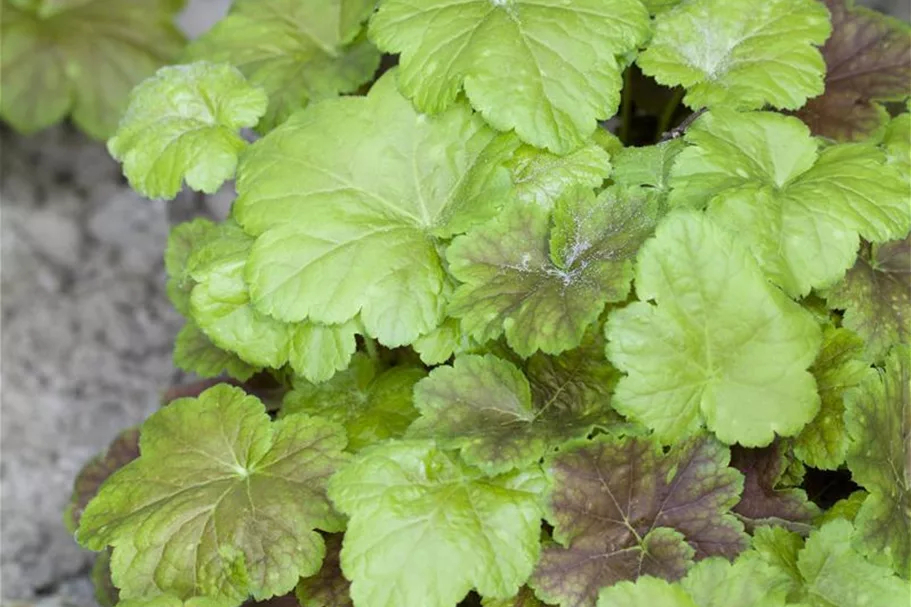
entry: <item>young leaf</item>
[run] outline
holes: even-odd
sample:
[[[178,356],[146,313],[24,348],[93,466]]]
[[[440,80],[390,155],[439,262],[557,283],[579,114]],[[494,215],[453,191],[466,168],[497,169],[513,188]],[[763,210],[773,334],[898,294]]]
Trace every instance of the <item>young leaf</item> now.
[[[539,502],[546,483],[541,473],[532,469],[489,478],[436,448],[432,441],[394,441],[363,450],[355,462],[339,471],[330,481],[329,493],[334,503],[350,518],[341,555],[342,570],[351,581],[351,597],[358,607],[452,607],[473,588],[490,598],[506,598],[516,594],[531,572],[538,557],[541,510]]]
[[[875,100],[900,100],[911,94],[911,31],[908,24],[875,11],[854,6],[854,0],[822,0],[831,14],[832,34],[821,51],[827,65],[824,94],[811,100],[796,113],[810,128],[814,134],[844,141],[864,139],[882,128],[889,115]]]
[[[675,139],[652,146],[625,148],[614,156],[614,169],[611,175],[612,180],[618,185],[632,187],[641,186],[654,190],[661,201],[665,200],[670,191],[670,179],[671,169],[677,157],[684,148],[684,143],[682,139]]]
[[[492,474],[526,466],[538,460],[547,452],[574,438],[585,437],[595,426],[610,420],[609,395],[586,391],[582,376],[587,373],[597,374],[591,361],[579,360],[563,369],[538,364],[548,375],[540,374],[533,390],[526,376],[512,364],[493,355],[481,356],[458,356],[453,367],[439,367],[415,387],[415,404],[422,414],[409,429],[409,436],[434,439],[444,448],[458,448],[466,462]],[[610,366],[602,362],[600,374],[609,375]]]
[[[523,586],[515,597],[504,599],[492,599],[486,598],[482,599],[482,607],[547,607],[544,603],[537,599],[530,588],[527,586]]]
[[[296,588],[295,593],[300,607],[354,607],[350,595],[350,583],[342,574],[340,563],[340,553],[342,546],[342,534],[332,534],[325,539],[326,555],[320,570],[316,575],[301,579]]]
[[[680,440],[706,426],[725,442],[753,446],[769,445],[775,434],[790,436],[800,431],[819,411],[819,398],[813,377],[808,371],[821,342],[820,329],[812,316],[766,281],[751,256],[736,239],[700,213],[678,211],[659,224],[655,238],[646,243],[639,254],[636,282],[637,295],[642,301],[612,312],[606,326],[608,360],[628,375],[619,381],[613,404],[617,410],[654,430],[661,441],[669,443]]]
[[[115,135],[108,141],[108,149],[112,156],[123,163],[123,170],[133,189],[149,198],[173,199],[181,188],[182,181],[195,190],[213,194],[226,180],[233,178],[239,153],[248,145],[238,133],[240,128],[254,125],[265,111],[268,99],[263,91],[248,84],[241,73],[229,65],[198,62],[194,64],[165,67],[131,91],[128,106]]]
[[[77,2],[19,2],[3,0],[0,24],[0,116],[18,130],[30,133],[46,128],[69,115],[80,128],[93,138],[106,140],[116,128],[131,89],[162,65],[173,62],[185,42],[173,21],[184,3],[179,0],[85,0]]]
[[[569,4],[560,0],[418,0],[388,0],[382,3],[370,26],[370,36],[384,52],[401,52],[400,88],[422,112],[437,113],[453,104],[461,88],[473,105],[495,129],[514,130],[523,141],[561,155],[580,147],[597,127],[597,121],[614,115],[620,100],[621,72],[617,56],[636,50],[649,34],[649,14],[639,0],[577,0]]]
[[[295,381],[293,390],[286,394],[282,404],[281,415],[305,413],[322,417],[344,425],[347,431],[349,451],[357,451],[371,444],[391,438],[400,438],[418,414],[412,403],[413,386],[427,374],[424,370],[416,367],[398,366],[385,371],[379,370],[370,358],[362,354],[355,354],[348,369],[338,373],[329,381],[318,385],[302,380]]]
[[[851,331],[830,326],[824,330],[822,347],[811,369],[816,381],[821,400],[820,412],[794,439],[792,444],[795,455],[807,465],[819,469],[834,470],[844,463],[848,442],[844,421],[844,395],[847,390],[856,386],[866,377],[870,362],[864,355],[864,342]]]
[[[758,109],[768,104],[777,108],[798,109],[810,98],[822,93],[825,64],[817,46],[823,44],[831,32],[826,8],[815,0],[693,0],[657,17],[655,35],[637,61],[643,72],[666,86],[682,86],[688,89],[683,101],[690,109],[723,107],[742,110]]]
[[[374,9],[374,2],[366,0],[313,0],[302,2],[298,0],[240,0],[232,4],[230,13],[209,31],[193,42],[187,50],[187,56],[194,60],[201,59],[234,64],[254,85],[264,88],[269,97],[269,107],[258,126],[259,131],[267,132],[282,123],[293,113],[313,101],[334,97],[341,93],[353,92],[372,77],[379,65],[380,56],[377,50],[359,34],[362,23]]]
[[[843,324],[863,338],[866,343],[866,355],[874,360],[882,360],[893,344],[906,344],[911,342],[911,233],[905,239],[871,246],[864,245],[856,262],[840,282],[826,292],[829,308],[844,310]]]
[[[69,504],[65,513],[66,526],[71,532],[75,532],[79,525],[83,513],[87,505],[97,494],[103,483],[115,472],[139,456],[139,428],[129,428],[124,430],[112,441],[104,452],[96,456],[84,465],[75,479]]]
[[[403,345],[436,328],[443,318],[444,274],[435,239],[447,238],[493,216],[512,191],[509,174],[489,151],[499,149],[493,132],[462,103],[434,119],[420,115],[395,89],[396,70],[383,76],[366,97],[331,100],[307,108],[251,147],[240,169],[234,215],[247,231],[259,237],[251,253],[246,275],[257,310],[292,323],[308,318],[319,323],[341,324],[361,313],[367,333],[389,347]]]
[[[587,328],[596,321],[608,302],[623,301],[628,295],[633,272],[632,261],[641,244],[654,230],[655,216],[651,198],[641,189],[609,188],[596,197],[588,188],[580,186],[569,190],[558,200],[552,213],[538,205],[520,204],[510,207],[496,219],[454,240],[447,253],[450,272],[462,283],[453,296],[449,313],[461,319],[463,331],[482,343],[505,333],[508,345],[525,358],[538,350],[555,355],[578,346]]]
[[[896,167],[907,183],[911,183],[911,110],[893,118],[887,127],[882,142],[887,155],[887,162]]]
[[[685,137],[690,146],[678,156],[671,176],[671,204],[699,207],[708,206],[708,213],[747,244],[768,277],[792,296],[804,296],[813,288],[826,288],[840,279],[855,260],[860,236],[875,243],[904,237],[911,228],[911,207],[907,203],[907,187],[896,170],[886,165],[885,154],[871,145],[841,143],[818,151],[818,142],[812,139],[806,126],[795,118],[768,112],[742,113],[714,111],[703,116],[688,129]]]
[[[178,333],[175,342],[173,359],[176,367],[204,378],[218,377],[223,373],[227,373],[231,377],[241,381],[246,381],[260,369],[246,363],[235,354],[218,348],[199,328],[193,321],[188,321]]]
[[[887,564],[891,563],[896,571],[905,578],[911,577],[911,448],[911,353],[907,347],[896,347],[887,359],[884,370],[871,370],[861,386],[849,392],[846,398],[846,424],[851,441],[847,459],[853,480],[866,489],[870,494],[863,503],[855,521],[857,529],[856,539],[862,552],[872,559],[880,559]]]
[[[893,574],[889,567],[881,567],[866,560],[852,548],[852,535],[854,530],[848,521],[838,520],[826,524],[820,529],[811,534],[798,557],[797,566],[802,578],[802,584],[797,593],[801,600],[810,605],[841,607],[880,607],[905,604],[911,594],[911,585]]]
[[[152,415],[141,427],[140,457],[111,476],[84,513],[77,535],[78,542],[95,551],[113,545],[112,573],[124,599],[172,594],[185,599],[204,594],[222,602],[241,601],[252,595],[259,600],[291,591],[300,577],[317,573],[324,554],[323,538],[313,529],[338,530],[342,522],[324,495],[327,479],[344,460],[345,431],[334,423],[298,414],[272,423],[259,400],[238,389],[221,384],[202,393],[198,399],[179,399]]]
[[[768,447],[760,449],[747,449],[740,447],[734,447],[731,452],[731,466],[739,470],[744,476],[744,488],[740,501],[732,510],[745,525],[746,529],[751,532],[757,527],[767,525],[783,526],[791,531],[806,535],[810,532],[814,520],[820,513],[819,508],[809,500],[804,489],[782,487],[782,476],[788,462],[788,454],[782,446],[781,441],[775,441]]]
[[[194,282],[189,275],[187,264],[194,248],[199,247],[204,240],[214,231],[215,224],[208,219],[200,217],[188,222],[182,223],[172,228],[169,234],[164,259],[168,279],[166,288],[169,299],[179,313],[187,318],[190,314],[190,296]]]
[[[508,163],[515,184],[518,200],[523,203],[536,204],[549,210],[563,194],[577,185],[593,188],[599,188],[611,172],[610,154],[597,144],[592,142],[563,157],[525,144],[519,147]]]
[[[740,473],[728,467],[729,451],[712,439],[698,438],[676,444],[666,455],[653,440],[634,438],[612,439],[602,435],[591,441],[581,442],[555,456],[549,465],[554,485],[548,519],[554,526],[554,537],[560,545],[546,545],[531,583],[538,596],[546,601],[574,607],[594,606],[600,588],[648,574],[674,580],[682,577],[695,560],[715,555],[732,558],[749,545],[742,526],[728,511],[737,502],[743,483]]]
[[[201,330],[218,347],[237,354],[242,360],[253,366],[279,368],[288,363],[299,374],[314,382],[326,381],[338,370],[346,368],[356,348],[357,323],[353,321],[338,325],[323,325],[307,321],[296,323],[284,323],[261,313],[251,305],[248,288],[243,276],[254,239],[228,221],[218,226],[192,253],[188,262],[190,278],[196,283],[192,288],[190,299],[191,316]]]

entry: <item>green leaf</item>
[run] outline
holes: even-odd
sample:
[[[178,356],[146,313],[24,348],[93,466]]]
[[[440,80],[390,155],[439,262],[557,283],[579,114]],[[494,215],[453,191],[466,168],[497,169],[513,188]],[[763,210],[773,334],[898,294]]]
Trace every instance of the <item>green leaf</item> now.
[[[504,599],[494,599],[484,598],[481,603],[483,607],[548,607],[535,597],[532,590],[527,586],[523,586],[515,597]]]
[[[907,182],[911,183],[911,113],[906,112],[892,119],[886,129],[883,140],[883,146],[886,151],[888,163],[896,167]]]
[[[911,94],[911,30],[906,22],[886,16],[878,11],[854,7],[854,0],[822,0],[830,12],[832,24],[832,34],[821,51],[827,65],[824,94],[811,100],[795,114],[810,126],[813,134],[844,141],[864,139],[882,129],[889,114],[874,100],[901,100]]]
[[[578,185],[594,188],[599,188],[611,172],[610,154],[597,144],[592,142],[566,155],[561,156],[527,145],[522,145],[513,155],[508,164],[515,184],[518,200],[523,203],[535,204],[550,209],[563,194]]]
[[[492,355],[480,356],[457,356],[454,366],[438,367],[415,387],[415,404],[422,414],[409,429],[409,436],[434,439],[443,449],[458,448],[464,460],[490,474],[495,474],[526,466],[537,461],[546,453],[573,439],[587,436],[593,428],[610,420],[609,394],[589,389],[587,385],[613,373],[608,364],[585,360],[583,354],[561,368],[556,361],[537,360],[534,387],[516,365]]]
[[[69,503],[65,512],[65,522],[69,532],[74,533],[78,527],[84,511],[89,502],[94,498],[105,481],[115,472],[139,456],[139,430],[135,428],[129,428],[119,433],[109,445],[104,452],[94,457],[82,467],[73,483],[73,488]]]
[[[212,221],[200,217],[188,222],[181,223],[170,230],[164,257],[165,267],[168,275],[167,288],[167,294],[171,302],[179,313],[186,317],[190,315],[190,294],[195,283],[189,275],[187,264],[194,248],[200,246],[212,231],[215,225]]]
[[[471,104],[495,129],[514,130],[523,141],[561,155],[580,147],[597,127],[597,120],[613,116],[620,101],[621,76],[617,56],[634,50],[649,36],[649,14],[639,0],[578,0],[569,4],[558,0],[417,0],[388,0],[382,3],[370,26],[371,39],[385,52],[401,53],[400,87],[422,112],[437,113],[452,105],[462,88]]]
[[[234,215],[249,233],[258,235],[245,273],[257,310],[292,323],[306,319],[325,324],[343,323],[361,313],[367,333],[390,347],[406,344],[435,329],[443,319],[444,274],[437,248],[439,242],[493,216],[511,193],[509,174],[495,155],[503,152],[492,131],[462,103],[433,119],[420,115],[395,89],[396,70],[385,74],[366,97],[331,100],[307,108],[251,147],[240,168]]]
[[[841,144],[818,150],[819,144],[810,137],[807,127],[795,118],[768,112],[741,113],[714,111],[703,116],[688,129],[685,137],[690,146],[680,154],[672,170],[670,204],[699,207],[708,206],[708,213],[747,244],[768,277],[792,296],[804,296],[813,288],[826,288],[839,280],[855,261],[860,236],[870,241],[881,242],[904,237],[911,228],[911,206],[906,204],[907,186],[896,171],[886,165],[885,154],[868,144]]]
[[[807,465],[818,469],[835,470],[844,462],[848,443],[844,420],[844,395],[847,390],[858,385],[866,375],[871,362],[864,355],[864,342],[851,331],[827,326],[824,331],[822,347],[811,369],[816,381],[821,400],[820,412],[794,439],[792,443],[795,455]]]
[[[538,350],[554,354],[579,346],[587,328],[596,321],[607,303],[626,300],[633,274],[632,261],[640,245],[652,232],[655,221],[652,201],[642,189],[609,188],[596,197],[590,189],[580,186],[568,191],[558,200],[553,212],[534,204],[519,204],[509,208],[495,220],[456,239],[447,251],[450,272],[462,283],[453,296],[449,313],[461,319],[463,331],[482,343],[505,333],[508,345],[525,358]]]
[[[174,363],[176,367],[204,378],[218,377],[223,373],[227,373],[231,377],[241,381],[246,381],[259,370],[240,359],[236,354],[218,348],[199,328],[194,322],[188,321],[178,333],[175,343],[174,352]]]
[[[636,438],[613,439],[601,435],[590,441],[582,441],[556,455],[550,463],[553,488],[548,519],[554,526],[554,538],[559,544],[545,546],[531,585],[542,600],[575,607],[594,607],[599,588],[647,575],[673,580],[681,578],[695,560],[717,555],[732,558],[748,546],[748,536],[729,510],[737,502],[742,486],[742,475],[728,466],[729,450],[712,439],[699,438],[679,443],[665,453],[653,440]]]
[[[141,597],[122,600],[118,603],[118,607],[224,607],[225,603],[210,597],[202,596],[190,597],[185,600],[171,594],[163,594],[153,597]]]
[[[350,450],[357,451],[371,444],[391,438],[400,438],[418,414],[412,403],[412,392],[415,384],[427,374],[424,370],[416,367],[399,366],[384,371],[377,368],[374,362],[364,354],[355,354],[348,369],[338,373],[329,381],[318,385],[302,380],[295,380],[293,390],[285,394],[281,411],[282,415],[305,413],[334,421],[345,426],[348,437]]]
[[[269,96],[269,106],[258,126],[259,131],[267,132],[285,121],[289,116],[309,103],[355,91],[371,78],[379,65],[380,53],[360,33],[362,23],[374,8],[374,2],[367,0],[300,1],[296,0],[240,0],[233,4],[228,15],[189,46],[187,56],[194,60],[202,59],[233,64],[255,85],[263,88]]]
[[[110,550],[105,550],[97,555],[94,560],[91,572],[91,579],[94,590],[94,598],[100,607],[115,607],[119,601],[119,591],[114,585],[111,579],[110,564],[111,555]]]
[[[854,265],[836,285],[826,292],[829,308],[844,310],[843,325],[858,334],[866,343],[866,355],[874,360],[882,360],[893,344],[906,344],[911,342],[911,233],[905,239],[871,246],[864,245]]]
[[[3,19],[0,23],[0,84],[0,116],[23,133],[32,133],[52,125],[69,115],[80,128],[93,138],[106,140],[115,130],[131,89],[162,65],[173,62],[183,46],[184,40],[173,21],[184,3],[180,0],[91,0],[31,6],[5,0],[2,4]]]
[[[326,539],[326,555],[320,570],[316,575],[301,579],[296,588],[295,594],[300,607],[354,607],[349,593],[350,583],[342,574],[340,563],[340,553],[342,546],[342,534],[331,534]]]
[[[614,169],[611,177],[616,184],[629,187],[642,186],[653,190],[662,202],[666,199],[670,191],[670,179],[671,169],[677,157],[684,148],[684,143],[682,139],[677,139],[645,147],[631,147],[625,148],[614,156]]]
[[[863,503],[855,521],[858,530],[856,539],[863,553],[893,566],[898,573],[906,578],[911,577],[911,473],[911,353],[907,347],[898,347],[887,357],[885,370],[870,370],[862,385],[848,393],[845,402],[846,407],[845,422],[851,440],[847,460],[854,481],[866,489],[870,494]]]
[[[169,593],[184,599],[204,594],[225,603],[238,604],[250,595],[259,600],[291,591],[300,577],[317,573],[324,554],[323,538],[313,529],[339,530],[341,521],[324,494],[328,477],[344,462],[345,431],[337,424],[299,414],[272,423],[260,401],[236,388],[220,384],[202,393],[198,399],[180,399],[155,413],[141,426],[140,457],[111,476],[84,513],[77,535],[78,542],[95,551],[113,545],[112,573],[123,598],[148,598]]]
[[[802,489],[783,486],[782,477],[788,463],[789,455],[779,440],[768,447],[760,449],[747,449],[740,447],[733,447],[731,454],[731,466],[739,470],[744,476],[744,488],[739,503],[732,510],[742,521],[749,532],[760,526],[772,525],[781,526],[806,536],[812,528],[812,523],[820,513],[819,508],[808,499],[806,492]]]
[[[353,320],[339,325],[323,325],[311,322],[285,323],[263,314],[252,306],[244,276],[253,239],[235,225],[228,222],[218,226],[192,253],[188,262],[190,278],[196,283],[192,288],[190,299],[191,316],[201,330],[217,347],[237,354],[240,359],[255,367],[279,368],[288,362],[294,371],[313,382],[326,381],[338,370],[345,369],[356,348],[357,323]]]
[[[819,411],[819,398],[812,375],[806,371],[817,353],[822,336],[813,316],[766,282],[755,262],[736,238],[699,213],[678,211],[665,219],[639,253],[636,286],[639,301],[611,313],[606,328],[608,360],[628,375],[619,381],[613,404],[616,410],[653,429],[661,441],[672,444],[706,426],[725,442],[753,446],[769,445],[775,435],[790,436],[799,432]]]
[[[124,173],[133,189],[149,198],[173,199],[180,190],[182,181],[194,190],[212,194],[226,181],[234,177],[238,156],[248,145],[238,132],[241,128],[254,125],[266,109],[267,98],[263,91],[248,84],[241,73],[227,64],[197,63],[161,68],[153,77],[144,81],[130,93],[129,104],[115,135],[108,142],[108,150],[115,159],[122,162]]]
[[[814,0],[693,0],[657,17],[654,37],[637,61],[643,72],[666,86],[682,86],[688,89],[683,101],[690,108],[758,109],[766,105],[784,109],[798,109],[809,98],[822,93],[825,64],[818,48],[828,37],[831,29],[825,7]]]
[[[435,448],[431,441],[395,441],[365,449],[354,463],[342,469],[331,479],[329,493],[334,503],[350,518],[341,555],[342,570],[351,581],[351,596],[357,607],[451,607],[473,588],[489,598],[506,598],[516,594],[533,569],[539,553],[541,507],[539,501],[546,484],[540,471],[530,470],[489,478]]]
[[[826,523],[838,519],[844,519],[853,522],[862,505],[868,496],[867,492],[863,490],[856,490],[847,497],[840,500],[833,505],[820,516],[816,521],[816,525],[820,527]]]
[[[911,585],[893,574],[889,568],[878,566],[866,560],[851,547],[851,540],[854,530],[848,521],[838,520],[826,524],[811,535],[799,555],[797,566],[803,579],[802,600],[814,607],[876,607],[905,605],[911,593]]]

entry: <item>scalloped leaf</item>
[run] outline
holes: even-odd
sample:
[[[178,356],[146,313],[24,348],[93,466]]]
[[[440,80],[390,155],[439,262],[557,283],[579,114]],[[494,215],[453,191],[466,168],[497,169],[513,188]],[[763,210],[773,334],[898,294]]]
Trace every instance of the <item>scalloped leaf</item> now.
[[[674,445],[666,454],[654,440],[635,438],[612,439],[602,435],[590,441],[582,441],[556,455],[549,464],[553,485],[548,521],[554,525],[554,538],[559,544],[545,545],[531,584],[539,598],[567,607],[594,607],[600,588],[646,575],[675,580],[683,576],[695,560],[717,555],[732,558],[749,546],[749,539],[740,523],[728,510],[736,504],[743,485],[742,475],[728,466],[729,456],[727,448],[710,438],[697,438]]]
[[[0,23],[0,116],[21,132],[32,133],[48,127],[69,115],[80,128],[95,139],[105,139],[114,133],[133,87],[154,73],[160,66],[174,62],[183,47],[184,39],[173,21],[185,3],[181,0],[84,0],[76,2],[19,2],[4,0],[2,4],[3,17]]]
[[[112,575],[124,599],[172,594],[183,599],[204,595],[225,603],[239,603],[251,595],[258,600],[290,592],[301,577],[317,573],[325,551],[322,538],[314,529],[339,530],[343,523],[325,496],[326,481],[346,459],[344,429],[333,423],[299,414],[273,423],[259,400],[234,387],[219,385],[203,392],[197,399],[180,399],[155,413],[141,426],[140,457],[111,476],[83,514],[77,534],[79,543],[97,551],[113,545]]]
[[[766,105],[784,109],[798,109],[810,98],[822,94],[825,64],[818,48],[828,38],[831,29],[826,8],[814,0],[692,0],[656,17],[655,35],[637,61],[643,72],[666,86],[684,86],[687,90],[683,102],[692,109],[721,107],[742,110],[759,109]]]
[[[808,125],[814,134],[842,141],[860,140],[872,135],[882,128],[888,119],[888,113],[873,101],[882,100],[901,100],[911,94],[911,27],[906,23],[873,10],[854,6],[854,0],[821,0],[830,11],[833,33],[821,50],[827,66],[824,94],[811,100],[795,114]]]
[[[373,10],[375,3],[371,0],[240,0],[233,3],[229,14],[189,46],[185,55],[192,60],[206,60],[233,64],[255,85],[265,90],[269,98],[269,106],[257,127],[260,132],[267,132],[285,121],[290,115],[313,102],[352,92],[371,79],[380,63],[380,53],[361,34],[362,24]]]
[[[193,190],[213,194],[225,181],[234,177],[239,154],[247,147],[247,142],[238,134],[241,128],[254,125],[266,110],[268,99],[262,90],[248,84],[241,73],[230,65],[198,62],[191,64],[165,67],[131,91],[127,109],[114,136],[108,142],[108,149],[112,156],[123,164],[123,171],[133,189],[149,198],[173,199],[180,190],[183,181]]]
[[[261,369],[244,362],[235,354],[217,347],[199,328],[193,321],[188,321],[178,333],[175,340],[173,359],[174,366],[203,378],[210,378],[217,377],[225,373],[229,376],[240,381],[246,381]]]
[[[587,187],[577,186],[567,191],[557,202],[552,213],[538,205],[518,204],[507,209],[496,219],[454,240],[447,252],[450,273],[463,284],[456,288],[448,313],[461,319],[462,329],[472,338],[482,343],[505,333],[507,342],[520,356],[527,357],[537,350],[555,355],[579,345],[587,328],[595,322],[608,302],[624,301],[628,295],[633,274],[632,261],[641,244],[653,231],[656,219],[653,201],[644,189],[609,188],[596,197]]]
[[[608,360],[628,375],[619,381],[613,403],[615,409],[652,429],[667,445],[688,437],[705,425],[725,443],[758,446],[770,444],[776,434],[787,437],[798,433],[820,410],[814,378],[807,370],[818,352],[822,334],[813,316],[766,281],[753,259],[737,239],[700,213],[679,210],[660,223],[655,236],[643,246],[637,260],[636,292],[640,300],[610,314],[606,327]]]
[[[592,142],[566,155],[561,156],[527,145],[519,147],[507,164],[512,174],[518,200],[523,203],[534,203],[545,208],[552,208],[556,202],[566,192],[575,186],[600,187],[611,173],[611,155],[596,143]]]
[[[532,571],[540,550],[540,497],[547,485],[540,470],[531,469],[490,478],[436,448],[432,441],[392,441],[363,450],[352,464],[342,469],[330,481],[330,495],[334,503],[350,517],[341,554],[342,569],[351,582],[351,596],[357,607],[452,607],[473,588],[490,599],[514,596]]]
[[[500,130],[514,130],[523,141],[561,155],[580,147],[597,127],[597,121],[614,115],[620,101],[621,73],[618,56],[635,50],[649,35],[649,15],[640,0],[497,0],[385,0],[370,23],[370,36],[383,51],[401,54],[400,88],[422,112],[437,113],[454,104],[460,89],[488,123]]]

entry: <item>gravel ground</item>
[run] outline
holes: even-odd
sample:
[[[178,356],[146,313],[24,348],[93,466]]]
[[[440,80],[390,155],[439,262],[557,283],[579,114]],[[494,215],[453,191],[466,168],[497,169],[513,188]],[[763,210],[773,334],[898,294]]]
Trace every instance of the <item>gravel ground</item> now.
[[[71,129],[60,127],[28,139],[0,130],[1,214],[0,219],[2,354],[2,412],[0,460],[0,597],[3,603],[86,606],[94,604],[87,575],[92,559],[73,542],[61,519],[74,475],[87,459],[104,447],[119,430],[142,420],[156,407],[159,393],[178,377],[170,361],[171,343],[181,321],[165,299],[161,256],[169,225],[196,212],[224,214],[226,197],[221,195],[200,205],[146,201],[129,190],[101,144],[89,142]],[[226,10],[227,0],[191,0],[182,24],[191,36],[203,31]],[[867,2],[908,18],[911,14],[910,0]]]

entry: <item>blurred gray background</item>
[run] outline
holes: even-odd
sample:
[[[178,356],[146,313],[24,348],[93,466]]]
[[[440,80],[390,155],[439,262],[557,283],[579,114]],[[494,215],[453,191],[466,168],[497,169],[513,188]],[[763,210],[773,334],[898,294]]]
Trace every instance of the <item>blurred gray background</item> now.
[[[75,475],[86,460],[105,447],[120,429],[139,422],[157,407],[160,393],[180,377],[171,364],[172,339],[182,322],[165,299],[162,254],[169,226],[199,212],[223,217],[230,202],[230,190],[204,199],[186,197],[174,203],[150,202],[131,192],[101,143],[87,141],[72,129],[60,127],[27,139],[4,129],[0,133],[0,199],[3,203],[0,218],[0,291],[2,416],[0,426],[0,594],[3,604],[23,604],[90,606],[94,603],[88,575],[92,557],[78,547],[62,525],[62,513]],[[189,36],[200,34],[225,13],[229,0],[191,0],[181,22]],[[911,0],[870,0],[864,3],[907,19],[911,16]]]

